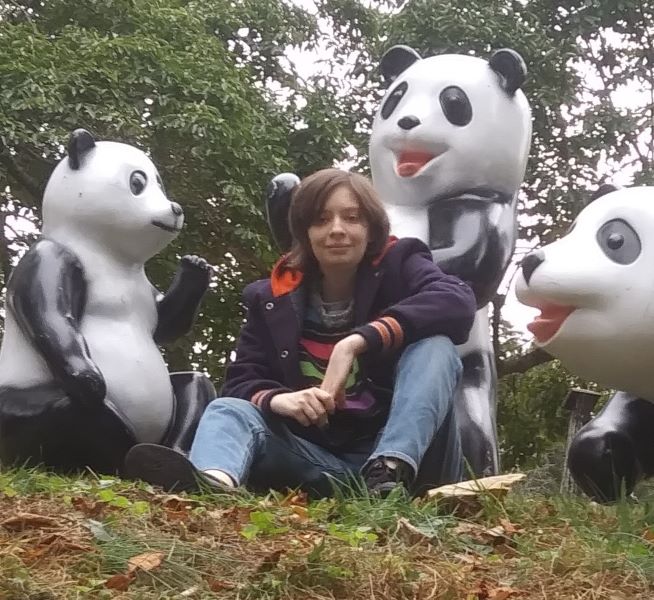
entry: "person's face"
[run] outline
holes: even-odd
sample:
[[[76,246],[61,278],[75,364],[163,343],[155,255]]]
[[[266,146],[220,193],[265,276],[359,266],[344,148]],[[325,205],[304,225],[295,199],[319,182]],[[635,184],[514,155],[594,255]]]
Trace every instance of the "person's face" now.
[[[369,238],[368,225],[361,211],[358,201],[349,188],[341,186],[336,188],[327,199],[322,211],[308,230],[308,237],[314,255],[323,273],[345,267],[357,267],[362,260],[367,247]]]

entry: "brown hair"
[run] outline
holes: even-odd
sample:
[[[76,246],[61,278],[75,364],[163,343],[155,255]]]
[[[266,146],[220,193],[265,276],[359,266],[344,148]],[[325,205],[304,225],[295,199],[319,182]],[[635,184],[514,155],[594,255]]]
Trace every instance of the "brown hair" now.
[[[289,213],[289,225],[292,238],[291,249],[283,266],[308,272],[317,270],[318,266],[312,250],[308,236],[309,227],[316,221],[333,191],[340,186],[350,190],[358,201],[362,215],[368,226],[369,243],[364,257],[371,258],[380,254],[387,242],[390,227],[387,215],[369,179],[359,174],[334,168],[327,168],[316,172],[302,180],[293,193]]]

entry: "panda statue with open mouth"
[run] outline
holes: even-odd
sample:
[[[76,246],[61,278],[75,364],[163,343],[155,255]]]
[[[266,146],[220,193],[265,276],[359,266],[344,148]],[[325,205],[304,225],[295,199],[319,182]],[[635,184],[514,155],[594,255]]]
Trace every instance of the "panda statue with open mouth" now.
[[[373,121],[369,150],[373,182],[389,214],[392,233],[400,237],[416,237],[428,245],[435,261],[444,272],[456,275],[470,284],[476,296],[478,311],[468,342],[458,348],[464,367],[461,385],[455,403],[465,459],[476,476],[498,473],[499,463],[495,419],[496,371],[488,318],[488,304],[495,295],[513,255],[517,234],[517,194],[524,177],[531,140],[531,113],[527,99],[521,90],[527,71],[522,56],[510,49],[496,50],[488,60],[467,55],[444,54],[423,59],[410,47],[394,46],[382,57],[380,68],[389,88]]]
[[[152,286],[145,274],[144,263],[168,245],[179,233],[185,219],[180,205],[168,199],[155,166],[145,153],[127,144],[104,141],[96,142],[86,130],[76,130],[69,139],[67,156],[56,167],[47,184],[43,198],[42,235],[15,266],[7,286],[5,329],[0,350],[0,462],[4,465],[41,464],[64,471],[87,468],[104,473],[120,472],[126,451],[137,442],[163,443],[182,451],[189,450],[201,413],[216,394],[210,381],[202,374],[192,372],[169,374],[157,344],[169,342],[189,332],[210,279],[210,266],[198,256],[184,256],[169,290],[163,296]]]
[[[525,256],[516,286],[517,298],[525,304],[540,309],[541,313],[528,327],[533,334],[537,345],[561,361],[564,366],[577,375],[618,391],[611,398],[599,414],[579,431],[573,440],[567,457],[570,470],[575,480],[588,495],[599,501],[612,501],[633,490],[637,482],[654,474],[654,278],[650,276],[654,254],[654,187],[618,188],[603,184],[590,203],[581,211],[566,236]]]

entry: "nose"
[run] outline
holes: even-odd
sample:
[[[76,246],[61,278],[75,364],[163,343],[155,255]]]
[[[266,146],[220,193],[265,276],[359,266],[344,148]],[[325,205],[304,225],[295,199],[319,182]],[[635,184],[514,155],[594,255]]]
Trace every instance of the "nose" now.
[[[401,118],[398,122],[398,126],[404,130],[408,130],[412,129],[417,126],[421,123],[417,117],[412,115],[408,115]]]
[[[527,255],[523,260],[521,264],[523,275],[528,285],[532,275],[535,270],[540,264],[544,262],[545,258],[543,251],[538,250]]]
[[[171,202],[171,207],[172,211],[175,216],[180,216],[183,214],[183,210],[181,206],[177,203],[175,202]]]

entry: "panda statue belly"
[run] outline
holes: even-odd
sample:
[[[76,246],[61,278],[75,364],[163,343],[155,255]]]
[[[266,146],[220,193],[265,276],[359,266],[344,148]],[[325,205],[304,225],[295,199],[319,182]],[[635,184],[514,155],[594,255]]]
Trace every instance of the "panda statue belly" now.
[[[90,355],[102,373],[107,387],[106,402],[114,407],[133,431],[137,441],[159,443],[163,438],[173,417],[174,403],[173,392],[167,368],[162,356],[153,339],[157,321],[157,311],[151,285],[142,272],[133,274],[130,278],[109,276],[109,269],[89,270],[88,274],[91,281],[84,317],[81,323],[81,331],[88,344]],[[116,287],[116,281],[122,282]],[[100,273],[91,275],[95,271]]]
[[[383,56],[380,68],[389,88],[374,119],[369,148],[373,182],[388,212],[392,233],[400,237],[416,237],[429,245],[435,262],[446,272],[456,275],[471,285],[476,296],[478,311],[468,342],[458,348],[464,366],[462,381],[455,404],[465,458],[476,476],[496,474],[500,468],[495,419],[496,370],[488,319],[488,304],[496,293],[512,257],[517,236],[517,193],[524,176],[531,138],[531,116],[528,103],[520,88],[526,76],[526,68],[521,57],[510,49],[498,50],[487,60],[465,55],[441,55],[423,59],[413,50],[405,46],[394,46]]]
[[[7,286],[5,332],[0,350],[0,461],[4,464],[42,464],[63,470],[77,470],[88,466],[98,472],[118,472],[128,448],[139,442],[159,442],[183,451],[188,450],[201,413],[216,394],[207,377],[192,373],[170,374],[156,344],[169,342],[189,331],[209,282],[210,266],[197,256],[184,256],[168,292],[160,295],[145,276],[144,263],[177,237],[184,221],[181,207],[167,198],[155,166],[142,151],[122,143],[96,142],[88,132],[77,129],[70,138],[67,157],[60,162],[49,179],[43,198],[43,234],[14,267]]]
[[[640,187],[620,189],[604,184],[578,216],[569,232],[562,238],[533,252],[524,258],[516,286],[517,297],[523,303],[541,310],[541,314],[528,326],[538,346],[556,358],[572,373],[617,391],[596,417],[579,430],[571,444],[567,458],[571,474],[582,490],[598,501],[614,501],[625,493],[630,495],[638,481],[654,475],[654,342],[654,280],[650,273],[654,260],[654,187]]]

